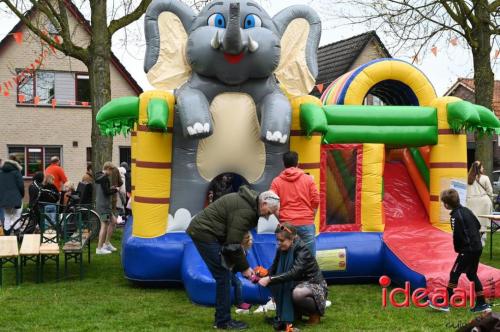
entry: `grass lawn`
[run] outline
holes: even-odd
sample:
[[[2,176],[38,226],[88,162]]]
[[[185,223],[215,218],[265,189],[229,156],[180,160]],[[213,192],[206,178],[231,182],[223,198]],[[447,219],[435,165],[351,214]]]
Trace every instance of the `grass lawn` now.
[[[212,331],[213,309],[192,304],[183,289],[160,289],[136,287],[123,278],[119,253],[106,256],[95,256],[94,246],[91,265],[86,265],[86,276],[82,282],[78,277],[78,265],[71,262],[71,277],[55,283],[55,265],[46,265],[45,283],[37,285],[34,281],[35,274],[34,263],[29,263],[25,271],[25,281],[20,287],[16,287],[13,269],[4,269],[4,287],[0,289],[0,310],[1,316],[0,331],[130,331]],[[330,297],[333,303],[320,325],[314,328],[304,326],[302,330],[311,331],[454,331],[453,325],[464,324],[474,317],[465,309],[454,309],[448,314],[413,307],[401,309],[389,308],[381,309],[381,286],[373,285],[330,285]],[[271,331],[271,327],[264,323],[263,315],[252,314],[238,317],[250,324],[250,331]],[[500,239],[496,239],[494,250],[495,256],[493,260],[489,261],[489,245],[484,250],[482,262],[500,268]],[[120,242],[121,230],[117,230],[113,243],[117,246]]]

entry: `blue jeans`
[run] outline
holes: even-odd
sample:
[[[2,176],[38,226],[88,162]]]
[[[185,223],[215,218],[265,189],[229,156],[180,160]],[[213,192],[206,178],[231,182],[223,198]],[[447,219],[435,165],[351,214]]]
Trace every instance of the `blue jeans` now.
[[[243,303],[242,294],[242,284],[238,277],[236,273],[232,273],[231,283],[233,288],[234,288],[234,297],[235,303],[236,305],[240,305]]]
[[[297,233],[306,246],[309,248],[314,258],[316,254],[315,229],[315,225],[313,224],[311,225],[297,226],[296,229],[297,229]]]
[[[45,229],[52,227],[56,224],[56,219],[57,207],[58,206],[50,204],[52,205],[45,205],[44,207],[44,211],[45,215],[46,215],[44,219]],[[52,224],[52,225],[49,224],[53,223]],[[50,223],[49,221],[50,219]]]
[[[224,324],[231,320],[231,298],[230,294],[231,290],[231,272],[226,268],[222,266],[220,253],[221,251],[221,245],[215,242],[213,243],[200,242],[193,239],[193,241],[200,255],[206,264],[216,283],[215,325]]]

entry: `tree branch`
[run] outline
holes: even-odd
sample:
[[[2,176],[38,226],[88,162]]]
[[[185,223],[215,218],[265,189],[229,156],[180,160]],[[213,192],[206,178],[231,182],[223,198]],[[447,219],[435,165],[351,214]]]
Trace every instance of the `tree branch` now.
[[[151,1],[152,0],[141,0],[140,4],[136,8],[135,10],[129,13],[118,19],[111,21],[108,28],[109,34],[111,36],[117,31],[138,19],[144,14]]]
[[[68,38],[63,38],[62,42],[60,43],[55,42],[46,32],[41,30],[37,25],[36,27],[28,16],[20,12],[18,8],[9,0],[1,0],[0,2],[5,3],[10,10],[34,33],[44,42],[65,54],[73,57],[85,62],[88,57],[88,51],[85,49],[74,45],[69,37],[69,30],[65,30],[68,34]],[[42,11],[50,19],[48,14]],[[64,29],[61,25],[61,33]],[[38,9],[36,5],[34,9]]]

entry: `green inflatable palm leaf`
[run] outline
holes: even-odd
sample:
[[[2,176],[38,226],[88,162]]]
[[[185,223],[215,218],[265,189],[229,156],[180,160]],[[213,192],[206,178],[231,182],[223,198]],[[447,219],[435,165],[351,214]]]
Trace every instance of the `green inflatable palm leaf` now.
[[[127,135],[133,128],[134,124],[138,121],[139,109],[139,97],[120,97],[112,100],[103,106],[97,114],[96,120],[102,134],[106,136],[114,136],[120,134]]]

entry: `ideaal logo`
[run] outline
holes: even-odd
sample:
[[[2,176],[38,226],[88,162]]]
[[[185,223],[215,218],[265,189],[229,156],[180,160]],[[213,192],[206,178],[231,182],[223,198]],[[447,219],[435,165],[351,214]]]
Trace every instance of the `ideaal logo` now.
[[[429,299],[435,306],[442,307],[450,306],[455,307],[466,307],[468,301],[471,308],[475,306],[475,294],[474,285],[471,281],[469,284],[469,296],[467,296],[466,290],[462,288],[454,288],[454,294],[448,299],[447,288],[444,287],[435,288],[432,294],[425,288],[418,288],[411,292],[410,282],[407,281],[404,288],[395,288],[390,291],[389,296],[389,301],[392,306],[398,308],[410,306],[410,299],[414,306],[422,308],[429,306]],[[378,283],[382,286],[382,307],[387,307],[387,288],[391,283],[391,279],[387,276],[381,276]],[[397,302],[396,297],[399,294],[404,295],[404,300],[401,302]]]

